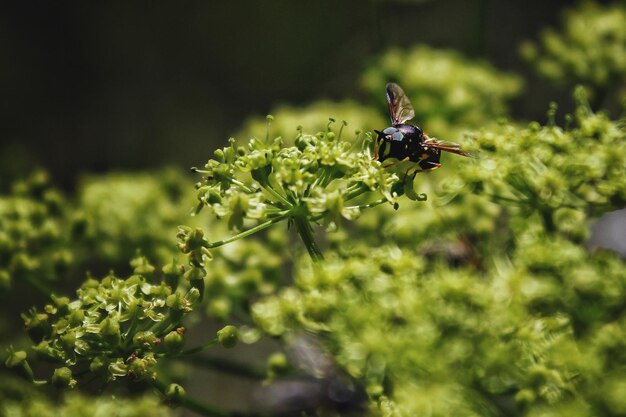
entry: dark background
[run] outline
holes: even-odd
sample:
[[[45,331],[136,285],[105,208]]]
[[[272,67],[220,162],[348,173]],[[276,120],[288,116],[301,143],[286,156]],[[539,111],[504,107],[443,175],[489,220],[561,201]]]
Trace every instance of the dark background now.
[[[457,49],[469,57],[486,59],[500,69],[519,72],[527,77],[525,98],[514,104],[514,117],[543,119],[549,100],[555,100],[557,92],[536,83],[518,56],[520,41],[536,38],[541,28],[559,25],[562,9],[573,1],[520,0],[344,1],[331,0],[303,1],[284,0],[268,1],[245,0],[224,2],[189,1],[177,2],[146,2],[26,1],[4,2],[0,6],[0,49],[3,58],[0,67],[0,159],[5,171],[19,175],[34,164],[51,170],[54,181],[70,188],[81,171],[99,172],[115,168],[131,169],[170,165],[187,167],[205,162],[215,148],[237,130],[247,115],[267,113],[276,103],[302,104],[321,98],[364,100],[357,81],[369,59],[389,47],[424,43],[436,47]]]

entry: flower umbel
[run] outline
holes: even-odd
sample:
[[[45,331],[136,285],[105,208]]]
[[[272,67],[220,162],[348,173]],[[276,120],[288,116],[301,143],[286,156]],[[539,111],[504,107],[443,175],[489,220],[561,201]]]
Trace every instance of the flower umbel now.
[[[33,310],[23,315],[27,330],[36,344],[33,348],[37,355],[59,365],[51,379],[54,384],[72,386],[77,385],[72,376],[73,371],[86,369],[109,380],[129,376],[135,379],[155,380],[158,358],[171,354],[177,354],[182,349],[184,328],[180,326],[182,318],[196,306],[200,298],[199,290],[191,284],[189,289],[172,287],[164,281],[158,282],[154,277],[154,268],[143,258],[136,258],[131,264],[135,267],[133,275],[124,280],[111,274],[99,281],[89,278],[77,291],[77,298],[71,301],[65,297],[53,298],[54,303],[44,306],[44,313]],[[178,274],[183,275],[183,268],[179,267]],[[171,267],[167,274],[174,274]]]
[[[384,169],[379,162],[372,159],[368,146],[369,135],[362,141],[353,143],[341,139],[341,132],[345,125],[344,121],[337,135],[329,128],[314,135],[303,133],[300,129],[292,146],[284,146],[282,137],[264,141],[252,138],[247,146],[236,146],[233,138],[229,146],[215,151],[215,158],[208,161],[204,170],[195,170],[206,176],[197,184],[199,204],[197,211],[207,205],[218,218],[227,218],[230,230],[240,233],[230,238],[202,245],[206,249],[217,247],[256,232],[283,220],[287,220],[295,226],[313,259],[321,259],[321,253],[313,239],[312,223],[323,224],[334,230],[342,218],[351,220],[357,217],[362,209],[386,202],[394,203],[395,199],[404,192],[397,175]],[[190,234],[195,232],[182,227],[180,236],[184,243]],[[358,203],[352,202],[358,198]]]

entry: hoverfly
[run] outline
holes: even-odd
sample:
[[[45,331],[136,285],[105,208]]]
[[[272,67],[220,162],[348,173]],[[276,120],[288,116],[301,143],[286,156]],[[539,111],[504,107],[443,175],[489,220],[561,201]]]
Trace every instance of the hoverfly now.
[[[407,162],[417,164],[419,168],[412,166],[405,171],[406,176],[411,170],[415,173],[432,170],[441,166],[440,162],[441,150],[465,156],[471,155],[463,151],[459,144],[441,141],[425,134],[419,126],[405,123],[415,117],[415,112],[408,98],[400,86],[394,83],[387,83],[386,88],[386,96],[391,122],[391,126],[381,131],[375,130],[378,136],[376,141],[374,158],[382,162],[391,158],[398,161],[386,165],[389,167]]]

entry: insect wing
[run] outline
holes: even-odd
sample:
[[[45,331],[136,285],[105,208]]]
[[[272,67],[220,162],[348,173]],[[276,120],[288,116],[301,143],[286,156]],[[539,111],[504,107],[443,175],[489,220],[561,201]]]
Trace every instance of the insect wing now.
[[[393,125],[405,123],[406,121],[410,120],[415,116],[415,112],[408,98],[400,86],[394,83],[388,83],[386,86],[386,95],[389,111],[391,122]]]
[[[471,154],[462,150],[460,145],[456,143],[444,141],[439,140],[435,138],[428,137],[424,134],[424,139],[422,143],[423,146],[432,148],[468,157],[472,157]]]

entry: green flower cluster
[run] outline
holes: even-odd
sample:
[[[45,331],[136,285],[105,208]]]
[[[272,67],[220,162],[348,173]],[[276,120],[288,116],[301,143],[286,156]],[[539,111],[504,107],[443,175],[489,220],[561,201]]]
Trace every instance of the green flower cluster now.
[[[86,257],[108,266],[117,268],[126,264],[127,260],[139,249],[143,255],[160,264],[165,264],[178,254],[172,239],[178,225],[192,221],[189,217],[190,211],[194,204],[194,198],[191,180],[174,170],[166,169],[155,173],[112,173],[105,176],[90,176],[83,179],[77,192],[77,208],[74,215],[76,219],[83,222],[84,238],[81,247]]]
[[[497,133],[484,132],[474,135],[475,142],[482,156],[474,165],[466,164],[441,184],[442,189],[449,199],[460,193],[478,193],[497,203],[512,205],[520,210],[519,215],[525,218],[534,214],[540,215],[548,232],[559,231],[579,242],[586,237],[583,222],[586,217],[596,216],[608,211],[623,208],[626,203],[626,131],[621,123],[610,120],[606,115],[590,111],[583,88],[578,88],[575,95],[578,104],[575,116],[569,119],[575,126],[565,129],[555,125],[541,126],[537,123],[531,123],[525,130],[514,126],[505,126]]]
[[[234,136],[238,138],[265,137],[268,128],[272,137],[281,137],[285,140],[291,140],[298,129],[307,132],[318,132],[326,129],[326,120],[330,117],[336,120],[345,120],[350,121],[349,130],[365,132],[380,129],[388,124],[388,119],[383,117],[383,113],[374,108],[365,106],[356,102],[348,100],[337,102],[322,100],[303,107],[298,107],[283,105],[273,109],[270,113],[274,116],[269,127],[266,118],[257,116],[246,119],[240,131]],[[384,88],[379,93],[384,95]],[[294,144],[289,141],[289,145]]]
[[[504,124],[472,134],[468,141],[479,158],[465,160],[446,171],[444,176],[423,187],[431,198],[432,204],[420,206],[418,222],[414,207],[404,206],[395,212],[384,207],[364,215],[358,225],[362,236],[366,236],[373,245],[375,241],[390,240],[402,245],[416,247],[431,259],[465,263],[484,264],[486,254],[504,253],[515,246],[512,235],[532,233],[529,221],[537,221],[541,230],[559,235],[578,244],[587,239],[589,222],[603,213],[626,206],[626,133],[622,123],[610,120],[605,114],[591,112],[582,88],[576,92],[578,106],[574,117],[568,118],[570,126],[564,129],[552,123],[545,127],[533,122],[526,127]],[[550,117],[555,117],[553,108]]]
[[[169,409],[161,405],[155,396],[144,395],[130,399],[102,396],[93,397],[74,394],[67,394],[61,404],[42,398],[37,398],[31,401],[18,404],[9,402],[0,406],[0,415],[15,417],[56,417],[60,416],[82,417],[105,416],[128,417],[139,417],[143,416],[166,417],[176,415]]]
[[[36,172],[24,181],[15,183],[11,195],[0,196],[0,288],[6,289],[16,281],[29,283],[45,292],[48,284],[60,275],[68,271],[74,259],[72,252],[68,250],[69,236],[63,231],[68,225],[64,198],[58,191],[51,187],[47,175],[43,172]]]
[[[280,137],[268,142],[252,138],[247,146],[235,146],[231,139],[231,146],[215,151],[216,159],[210,159],[201,173],[206,175],[198,185],[199,210],[206,206],[219,218],[227,218],[230,230],[241,232],[235,236],[218,242],[210,243],[200,236],[200,231],[189,228],[181,229],[182,250],[188,252],[200,245],[205,251],[251,234],[285,219],[294,224],[312,257],[320,259],[321,253],[313,238],[313,223],[322,223],[331,228],[336,228],[342,219],[355,219],[362,210],[385,202],[394,202],[396,197],[404,192],[398,176],[384,169],[378,161],[373,160],[366,141],[354,144],[341,139],[341,128],[338,134],[330,130],[313,135],[299,132],[294,141],[295,145],[286,147]],[[373,202],[347,205],[358,197],[374,193],[381,197]],[[196,245],[198,239],[205,240]]]
[[[440,193],[437,207],[422,205],[419,210],[384,211],[383,207],[358,222],[359,241],[345,237],[334,242],[337,249],[318,265],[298,264],[294,284],[252,305],[253,318],[268,334],[284,337],[297,332],[318,333],[328,352],[343,369],[366,386],[373,415],[397,416],[429,414],[434,415],[621,415],[626,409],[623,372],[626,357],[619,352],[626,338],[622,316],[626,308],[626,264],[612,253],[589,253],[584,246],[589,222],[597,215],[626,206],[626,132],[622,124],[591,112],[581,89],[577,91],[578,107],[570,128],[532,123],[525,129],[507,125],[477,133],[473,138],[481,158],[454,167],[441,182],[433,185]],[[375,240],[401,245],[376,248]]]
[[[619,395],[626,361],[622,355],[611,355],[625,342],[625,331],[619,312],[626,308],[626,280],[624,263],[613,256],[589,255],[577,248],[564,259],[572,247],[555,242],[550,248],[533,246],[539,251],[549,251],[542,266],[526,262],[521,252],[514,258],[519,264],[499,267],[479,273],[471,269],[452,270],[442,266],[427,269],[425,260],[411,250],[390,247],[377,249],[370,247],[366,254],[346,257],[332,257],[314,267],[300,266],[293,286],[253,306],[254,317],[264,330],[276,337],[302,331],[317,333],[324,340],[327,351],[349,374],[363,383],[369,395],[374,415],[404,416],[428,413],[435,416],[458,415],[538,415],[550,408],[556,415],[574,409],[569,415],[588,416],[608,407],[610,415],[618,415],[626,403]],[[550,272],[559,268],[561,273],[555,275]]]
[[[539,45],[529,42],[522,44],[521,55],[545,78],[556,83],[583,83],[591,86],[603,88],[615,87],[615,81],[624,81],[626,74],[626,9],[620,2],[606,7],[587,1],[568,11],[565,16],[563,31],[559,33],[551,29],[545,30],[540,37]]]
[[[362,76],[362,83],[366,91],[381,104],[379,108],[383,111],[385,84],[392,80],[400,84],[410,99],[415,111],[415,120],[428,132],[435,132],[439,138],[454,138],[461,133],[461,129],[474,128],[489,124],[499,117],[507,114],[507,100],[517,96],[521,89],[521,80],[516,76],[499,72],[486,63],[469,60],[454,51],[438,50],[423,46],[416,46],[407,50],[391,49],[375,60]]]
[[[195,197],[189,180],[174,171],[164,170],[156,173],[110,174],[106,176],[85,178],[79,188],[75,201],[52,187],[46,172],[35,172],[28,179],[15,183],[11,193],[0,197],[0,288],[6,288],[16,282],[25,282],[49,295],[51,287],[58,287],[64,283],[73,281],[87,269],[101,269],[103,265],[116,270],[127,270],[127,261],[138,251],[163,265],[179,255],[172,237],[178,224],[197,221],[189,216]]]
[[[83,370],[87,367],[89,371],[108,380],[124,377],[152,380],[156,378],[156,366],[160,357],[181,352],[184,342],[184,329],[180,322],[200,301],[200,290],[192,285],[188,290],[178,286],[185,269],[174,263],[163,268],[160,274],[142,256],[133,260],[134,274],[125,280],[110,274],[101,280],[87,279],[77,291],[77,299],[71,300],[66,297],[53,297],[53,303],[45,306],[43,311],[32,310],[23,316],[28,333],[37,344],[32,348],[38,357],[60,365],[51,377],[52,384],[73,387],[77,383],[73,370]],[[12,366],[24,366],[17,352],[12,355]],[[162,281],[156,278],[162,274]]]

